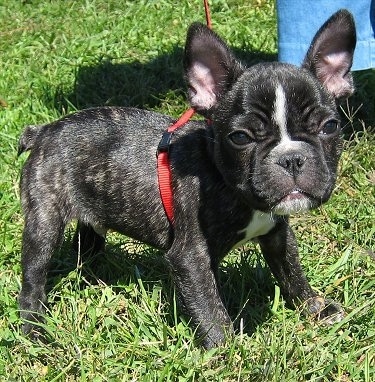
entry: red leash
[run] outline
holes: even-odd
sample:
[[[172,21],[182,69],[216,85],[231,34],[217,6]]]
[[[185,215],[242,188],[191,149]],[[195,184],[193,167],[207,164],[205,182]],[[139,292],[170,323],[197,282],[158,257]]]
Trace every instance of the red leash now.
[[[208,0],[204,0],[204,4],[206,19],[206,24],[209,29],[212,29],[212,25],[210,13],[209,7]]]
[[[169,151],[173,132],[187,123],[195,113],[194,109],[190,108],[172,125],[164,132],[157,148],[157,170],[159,190],[165,212],[171,224],[173,224],[174,220],[173,198],[172,181],[172,175],[169,160]],[[212,26],[209,8],[208,0],[204,0],[204,4],[207,27],[212,30]]]

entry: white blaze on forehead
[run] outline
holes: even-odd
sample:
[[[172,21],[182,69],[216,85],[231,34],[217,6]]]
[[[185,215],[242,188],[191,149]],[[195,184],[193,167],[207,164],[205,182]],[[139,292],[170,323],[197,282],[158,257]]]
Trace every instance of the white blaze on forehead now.
[[[288,110],[286,96],[285,92],[281,84],[277,83],[275,87],[275,97],[272,114],[272,119],[279,131],[280,138],[278,143],[271,151],[271,158],[277,160],[280,155],[294,149],[300,150],[301,146],[301,141],[294,141],[288,133],[287,125]]]
[[[273,113],[272,117],[274,121],[278,127],[280,132],[280,137],[282,142],[290,141],[290,137],[287,130],[287,107],[286,96],[282,84],[278,83],[275,90],[275,99],[273,107]]]

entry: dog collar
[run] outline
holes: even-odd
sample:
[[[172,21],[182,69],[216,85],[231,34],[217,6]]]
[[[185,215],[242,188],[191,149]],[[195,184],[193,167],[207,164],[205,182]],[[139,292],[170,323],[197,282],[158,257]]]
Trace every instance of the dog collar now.
[[[186,124],[195,113],[194,109],[190,108],[173,124],[164,132],[157,148],[157,170],[159,191],[164,209],[170,223],[173,224],[174,220],[173,200],[172,177],[169,159],[169,152],[171,141],[174,131]]]

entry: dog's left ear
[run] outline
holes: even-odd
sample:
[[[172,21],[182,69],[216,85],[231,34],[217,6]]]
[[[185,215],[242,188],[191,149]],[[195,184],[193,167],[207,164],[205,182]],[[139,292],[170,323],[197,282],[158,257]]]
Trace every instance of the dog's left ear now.
[[[342,9],[331,16],[323,25],[316,34],[313,40],[302,65],[302,67],[307,69],[315,75],[319,80],[336,99],[348,97],[353,93],[354,89],[352,76],[350,72],[352,64],[354,51],[356,43],[356,31],[353,17],[349,11]]]
[[[199,23],[193,23],[188,30],[185,48],[184,61],[185,80],[188,86],[188,96],[191,106],[198,112],[208,118],[222,96],[228,91],[239,76],[243,71],[241,64],[235,57],[225,42],[215,33],[204,25]]]

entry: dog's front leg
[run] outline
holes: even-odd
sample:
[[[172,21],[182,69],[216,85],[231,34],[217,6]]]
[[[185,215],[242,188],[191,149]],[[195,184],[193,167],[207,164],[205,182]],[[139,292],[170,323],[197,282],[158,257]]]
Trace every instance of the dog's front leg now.
[[[259,242],[264,256],[279,285],[284,298],[290,303],[296,306],[302,303],[306,312],[329,324],[339,321],[343,318],[344,313],[340,305],[330,300],[323,298],[313,291],[306,278],[300,264],[296,239],[291,229],[286,221],[282,221],[269,233],[259,238]]]
[[[224,343],[226,335],[231,334],[233,331],[231,320],[223,304],[219,294],[215,277],[215,270],[210,258],[209,251],[204,242],[199,240],[185,237],[182,243],[177,237],[166,256],[171,268],[179,301],[185,313],[190,317],[193,325],[197,330],[197,338],[206,349],[211,348]]]

